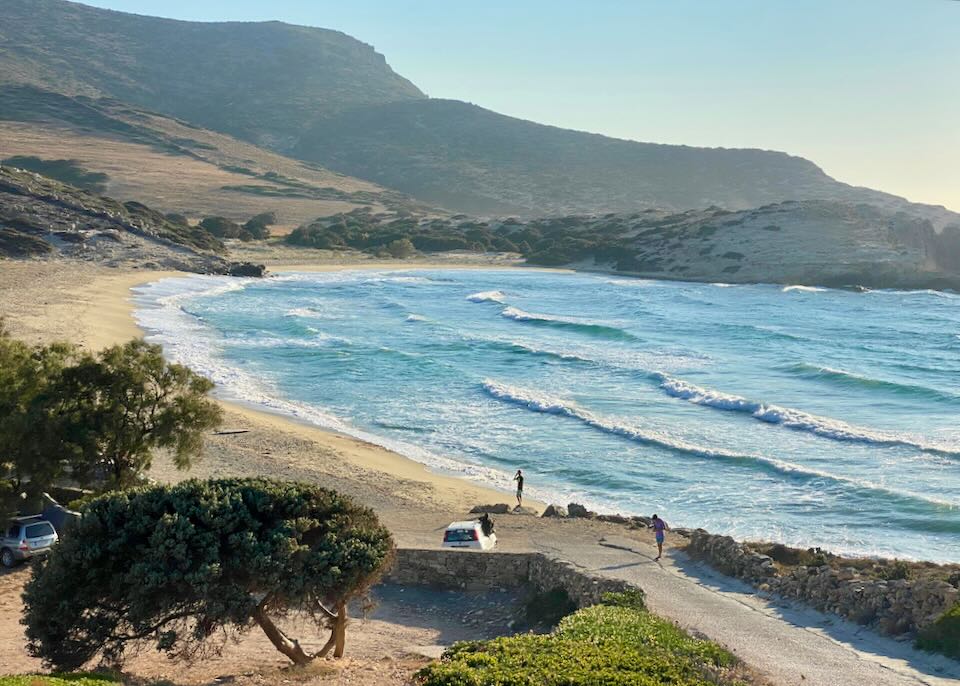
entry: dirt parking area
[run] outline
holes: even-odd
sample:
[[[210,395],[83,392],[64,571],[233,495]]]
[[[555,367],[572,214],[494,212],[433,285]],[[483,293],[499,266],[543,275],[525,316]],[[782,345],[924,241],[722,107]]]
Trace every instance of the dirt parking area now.
[[[352,620],[348,628],[346,657],[341,660],[323,659],[307,668],[295,668],[277,652],[258,628],[250,629],[238,642],[225,644],[222,654],[188,664],[170,662],[165,656],[147,647],[127,662],[124,672],[139,686],[160,681],[169,686],[192,686],[222,684],[256,685],[267,684],[352,684],[362,686],[410,684],[414,672],[455,641],[490,638],[511,633],[522,611],[522,598],[517,592],[476,592],[442,591],[386,584],[376,587],[370,596],[374,606],[365,613],[360,603],[351,609]],[[21,592],[31,573],[28,565],[0,572],[0,675],[43,671],[40,661],[26,654],[24,628],[19,622],[22,612]],[[293,617],[280,624],[288,634],[299,639],[308,650],[320,649],[328,635],[303,618]]]

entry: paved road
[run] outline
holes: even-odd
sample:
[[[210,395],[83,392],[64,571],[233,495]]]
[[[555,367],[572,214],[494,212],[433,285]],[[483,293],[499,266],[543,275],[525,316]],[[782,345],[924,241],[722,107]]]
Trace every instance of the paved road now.
[[[576,529],[539,520],[536,530],[505,530],[500,537],[503,544],[497,548],[512,551],[536,550],[570,562],[593,573],[631,581],[646,592],[648,606],[659,615],[671,619],[689,631],[718,641],[777,686],[955,686],[960,685],[960,663],[913,649],[910,643],[885,638],[838,618],[778,599],[765,598],[749,585],[724,576],[672,549],[661,563],[654,562],[655,548],[650,542],[615,533],[623,529],[584,524]],[[399,544],[417,547],[435,547],[438,533],[425,525],[415,531],[397,532]],[[510,527],[510,518],[498,519],[498,529]]]
[[[718,641],[779,686],[917,686],[924,683],[933,686],[957,685],[960,681],[960,663],[914,650],[909,643],[884,638],[839,618],[785,602],[763,598],[753,587],[725,576],[678,553],[660,563],[653,561],[654,551],[632,539],[609,536],[592,544],[563,542],[560,548],[547,551],[594,573],[631,581],[646,591],[650,609],[694,632]]]

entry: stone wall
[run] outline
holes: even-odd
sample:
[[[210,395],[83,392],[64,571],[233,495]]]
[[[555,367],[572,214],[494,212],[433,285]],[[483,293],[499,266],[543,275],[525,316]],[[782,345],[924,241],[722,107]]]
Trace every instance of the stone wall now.
[[[515,553],[450,549],[420,549],[402,548],[397,550],[395,563],[385,577],[386,581],[402,584],[471,590],[488,590],[492,588],[510,588],[529,586],[538,591],[547,591],[558,587],[563,588],[580,607],[596,604],[604,593],[639,589],[624,581],[591,575],[569,563],[538,553]]]
[[[787,598],[796,598],[819,610],[834,613],[852,621],[873,627],[882,633],[893,635],[913,633],[929,625],[958,602],[960,591],[945,581],[930,579],[903,579],[887,580],[865,577],[854,567],[814,566],[797,565],[781,571],[771,557],[752,550],[728,536],[713,535],[699,528],[691,533],[688,552],[706,561],[723,573],[749,581],[761,590],[772,592]]]

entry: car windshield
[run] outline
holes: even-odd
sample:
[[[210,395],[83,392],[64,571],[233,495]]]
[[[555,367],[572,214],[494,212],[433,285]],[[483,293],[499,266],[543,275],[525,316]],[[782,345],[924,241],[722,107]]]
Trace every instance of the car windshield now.
[[[27,525],[25,538],[38,538],[53,535],[54,529],[50,523],[46,522],[36,523],[38,524]]]
[[[473,530],[465,529],[456,529],[454,530],[447,530],[446,539],[448,541],[471,541],[475,540],[474,537]]]

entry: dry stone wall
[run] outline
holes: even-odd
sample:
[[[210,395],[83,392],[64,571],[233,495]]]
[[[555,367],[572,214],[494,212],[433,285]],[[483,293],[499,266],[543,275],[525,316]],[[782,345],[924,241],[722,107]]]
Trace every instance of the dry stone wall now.
[[[402,584],[471,590],[483,590],[529,586],[538,591],[547,591],[562,587],[576,604],[581,607],[598,603],[605,593],[640,589],[624,581],[595,576],[584,571],[567,562],[536,553],[485,552],[453,549],[422,549],[402,548],[397,551],[395,563],[386,576],[387,581]]]
[[[771,557],[757,552],[728,536],[713,535],[699,528],[691,533],[688,552],[706,561],[723,573],[749,581],[760,589],[788,598],[796,598],[819,610],[834,613],[852,621],[873,627],[882,633],[893,635],[914,633],[932,623],[960,600],[960,591],[945,581],[926,579],[903,579],[887,580],[863,577],[854,567],[836,568],[829,565],[811,566],[798,565],[782,572]]]

